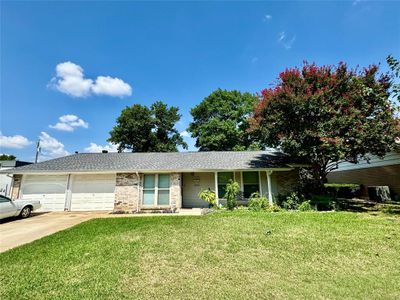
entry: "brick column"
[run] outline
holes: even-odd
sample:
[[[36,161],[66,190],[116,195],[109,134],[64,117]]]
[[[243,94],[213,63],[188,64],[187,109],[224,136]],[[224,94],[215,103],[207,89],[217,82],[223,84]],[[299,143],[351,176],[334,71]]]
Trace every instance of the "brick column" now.
[[[114,212],[130,212],[128,213],[136,212],[140,197],[140,189],[139,180],[138,176],[134,173],[116,173],[115,199],[114,208]]]
[[[182,207],[182,203],[181,178],[181,173],[172,173],[170,176],[170,198],[171,208],[174,209],[174,208],[179,209]]]

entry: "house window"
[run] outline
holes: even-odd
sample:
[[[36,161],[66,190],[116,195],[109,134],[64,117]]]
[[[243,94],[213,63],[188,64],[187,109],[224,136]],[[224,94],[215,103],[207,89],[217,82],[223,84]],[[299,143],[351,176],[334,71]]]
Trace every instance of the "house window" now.
[[[234,177],[233,172],[219,172],[218,175],[218,198],[220,198],[220,199],[225,197],[226,190],[226,186],[229,182],[229,181],[234,179]]]
[[[259,173],[257,172],[243,172],[243,194],[244,198],[250,198],[251,194],[260,191],[259,182]]]
[[[169,195],[170,193],[170,174],[150,174],[148,175],[144,175],[143,194],[143,205],[148,206],[162,206],[169,205],[170,201]]]

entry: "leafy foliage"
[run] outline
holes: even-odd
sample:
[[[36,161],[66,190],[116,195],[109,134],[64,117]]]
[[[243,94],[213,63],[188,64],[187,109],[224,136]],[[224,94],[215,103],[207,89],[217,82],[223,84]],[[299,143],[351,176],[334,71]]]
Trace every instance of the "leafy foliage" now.
[[[191,132],[192,137],[196,138],[196,146],[201,151],[245,150],[248,149],[259,149],[259,145],[253,143],[246,131],[248,127],[248,118],[254,107],[258,99],[249,93],[242,93],[236,90],[230,91],[218,89],[212,93],[199,104],[190,110],[193,117],[193,121],[189,126],[188,131]]]
[[[311,211],[315,210],[313,206],[311,205],[311,201],[309,200],[307,200],[303,202],[299,205],[299,208],[298,206],[299,211]]]
[[[253,193],[250,197],[249,199],[248,206],[250,210],[258,211],[263,210],[264,210],[269,206],[269,202],[267,198],[265,197],[260,197],[259,193]]]
[[[1,154],[0,157],[0,161],[9,160],[15,160],[16,158],[16,156],[12,155],[5,154]]]
[[[399,60],[394,58],[393,56],[389,55],[387,58],[387,62],[392,72],[392,91],[393,95],[398,102],[400,102],[400,82],[399,84],[400,76],[400,62]]]
[[[226,192],[225,196],[227,203],[227,207],[229,210],[233,210],[236,207],[237,203],[236,199],[238,194],[240,190],[239,184],[237,182],[230,180],[228,184],[226,186]]]
[[[181,115],[178,112],[178,108],[173,106],[169,108],[162,101],[158,101],[148,107],[138,104],[124,108],[117,120],[117,124],[110,133],[110,137],[108,141],[119,145],[117,150],[122,151],[127,149],[133,152],[170,152],[177,151],[177,147],[181,146],[187,150],[187,145],[175,127],[176,122],[180,120]]]
[[[206,189],[202,191],[198,194],[198,195],[200,199],[210,204],[211,206],[216,207],[217,203],[216,202],[216,196],[215,192],[210,190],[211,189]]]
[[[303,197],[296,192],[291,192],[281,204],[284,209],[293,210],[294,210],[298,209],[299,205],[304,201]]]
[[[336,67],[328,66],[319,67],[314,64],[305,63],[301,69],[297,68],[289,69],[281,73],[276,86],[262,91],[262,99],[257,106],[251,119],[251,130],[265,146],[279,147],[291,156],[311,165],[312,174],[321,188],[329,172],[337,167],[338,162],[345,161],[356,163],[363,158],[368,159],[370,154],[382,157],[394,148],[394,143],[397,133],[395,115],[396,106],[389,99],[389,92],[391,85],[389,76],[385,75],[378,76],[378,66],[371,66],[361,71],[349,70],[345,64],[341,63]]]

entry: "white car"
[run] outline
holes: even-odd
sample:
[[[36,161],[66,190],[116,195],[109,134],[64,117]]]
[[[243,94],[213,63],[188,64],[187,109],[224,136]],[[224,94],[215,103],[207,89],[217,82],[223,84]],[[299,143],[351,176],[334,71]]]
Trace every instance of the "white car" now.
[[[11,217],[19,216],[23,218],[26,218],[30,216],[31,212],[41,207],[40,201],[34,200],[16,200],[14,201],[9,198],[2,195],[0,195],[0,219]]]

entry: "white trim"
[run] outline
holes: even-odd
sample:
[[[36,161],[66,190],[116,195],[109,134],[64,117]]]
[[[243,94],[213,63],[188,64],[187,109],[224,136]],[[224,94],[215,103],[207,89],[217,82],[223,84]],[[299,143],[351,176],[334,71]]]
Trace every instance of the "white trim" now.
[[[72,193],[71,189],[72,183],[72,178],[71,174],[68,174],[67,179],[67,181],[65,193],[65,197],[64,210],[69,211],[71,211],[72,199]]]
[[[218,172],[214,172],[215,189],[216,203],[218,207],[219,204],[218,188]]]
[[[38,171],[27,172],[23,172],[19,173],[15,172],[5,173],[0,173],[3,174],[26,175],[57,175],[80,174],[106,174],[129,173],[133,173],[138,172],[144,174],[150,174],[173,173],[201,173],[224,172],[238,172],[249,171],[247,172],[256,171],[290,171],[294,168],[250,168],[248,169],[182,169],[160,170],[123,170],[101,171],[102,170],[96,171],[70,171],[72,170],[59,171],[37,172]]]
[[[273,204],[273,197],[272,190],[271,177],[272,171],[266,171],[268,186],[268,197],[270,206],[274,205]]]
[[[21,181],[20,180],[20,185],[17,196],[16,200],[17,199],[22,199],[23,197],[23,185],[25,184],[26,178],[26,174],[22,174]],[[14,198],[13,200],[15,200]]]

